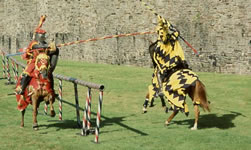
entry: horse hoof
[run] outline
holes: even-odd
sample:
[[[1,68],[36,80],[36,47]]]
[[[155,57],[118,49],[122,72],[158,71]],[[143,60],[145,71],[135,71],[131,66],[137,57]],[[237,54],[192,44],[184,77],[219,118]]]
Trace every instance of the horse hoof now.
[[[40,129],[37,127],[34,128],[33,126],[33,130],[36,131],[38,131]]]
[[[191,130],[197,130],[197,128],[196,127],[192,127]]]
[[[51,112],[50,116],[53,117],[57,116],[56,115],[55,111],[54,110],[52,111]]]
[[[33,130],[37,131],[38,130],[39,130],[38,124],[34,124],[33,126]]]
[[[144,106],[143,108],[143,114],[148,112],[147,111],[147,110]]]
[[[170,124],[167,120],[165,123],[165,126],[168,126]]]

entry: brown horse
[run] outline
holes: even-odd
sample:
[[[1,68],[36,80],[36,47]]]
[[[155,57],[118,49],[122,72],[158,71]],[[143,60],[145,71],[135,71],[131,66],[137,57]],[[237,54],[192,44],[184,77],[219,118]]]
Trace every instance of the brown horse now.
[[[197,130],[198,123],[198,119],[200,114],[199,106],[200,106],[205,110],[209,112],[210,112],[209,102],[208,102],[206,94],[206,90],[204,84],[199,80],[197,80],[194,86],[189,86],[191,87],[187,88],[185,93],[186,93],[190,96],[192,100],[194,105],[195,117],[195,121],[193,127],[190,129],[195,130]],[[158,66],[157,65],[154,60],[153,58],[155,50],[157,46],[157,42],[159,41],[156,41],[149,46],[149,50],[150,56],[152,60],[154,68]],[[166,120],[165,125],[169,125],[172,119],[178,114],[179,110],[174,110],[170,117]],[[160,77],[162,79],[157,79],[161,82],[159,82],[159,86],[162,87],[162,82],[163,78],[166,78],[163,80],[167,80],[168,77]],[[179,69],[183,69],[182,67]],[[176,71],[178,71],[177,69]],[[171,72],[170,74],[172,74]]]
[[[55,116],[55,112],[54,109],[53,104],[55,100],[55,94],[52,85],[53,87],[51,79],[52,77],[52,73],[48,72],[50,65],[50,57],[45,53],[41,53],[36,57],[35,69],[31,77],[32,77],[31,80],[24,93],[24,95],[17,94],[16,97],[18,104],[18,110],[20,110],[22,115],[21,123],[21,127],[24,127],[24,116],[26,107],[30,104],[32,104],[33,108],[33,128],[34,130],[38,130],[37,116],[39,106],[42,101],[45,101],[46,104],[50,104],[50,116],[53,117]],[[16,88],[20,88],[20,83],[21,77],[20,75]]]

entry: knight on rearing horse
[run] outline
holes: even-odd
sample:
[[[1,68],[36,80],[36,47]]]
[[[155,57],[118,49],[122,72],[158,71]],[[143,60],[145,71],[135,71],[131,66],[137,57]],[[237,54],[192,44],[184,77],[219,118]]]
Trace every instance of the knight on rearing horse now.
[[[55,116],[55,112],[52,104],[53,104],[55,100],[54,83],[52,73],[56,66],[58,58],[59,52],[58,48],[56,47],[55,42],[52,42],[48,45],[45,40],[46,31],[41,28],[45,20],[46,16],[41,16],[39,24],[34,33],[33,39],[30,43],[26,49],[24,49],[25,53],[23,54],[22,58],[27,61],[27,65],[20,77],[17,83],[16,88],[16,96],[18,104],[18,108],[22,113],[22,118],[21,127],[25,126],[24,125],[23,119],[26,107],[30,104],[34,105],[33,106],[33,128],[38,129],[36,117],[37,113],[37,108],[39,107],[39,103],[43,100],[48,104],[50,103],[51,112],[51,116]]]
[[[171,106],[172,111],[173,109],[173,113],[164,124],[168,125],[173,118],[179,111],[184,112],[188,116],[188,108],[186,102],[185,103],[186,94],[189,94],[193,101],[195,113],[195,121],[193,129],[197,129],[197,123],[199,115],[199,111],[198,106],[200,106],[204,109],[210,111],[208,100],[207,102],[205,87],[199,79],[197,75],[189,69],[182,49],[178,40],[180,32],[177,30],[168,22],[165,19],[158,15],[158,25],[156,29],[158,35],[158,39],[152,56],[153,62],[156,66],[155,68],[159,71],[160,77],[161,82],[159,86],[161,91],[168,100],[168,101]]]

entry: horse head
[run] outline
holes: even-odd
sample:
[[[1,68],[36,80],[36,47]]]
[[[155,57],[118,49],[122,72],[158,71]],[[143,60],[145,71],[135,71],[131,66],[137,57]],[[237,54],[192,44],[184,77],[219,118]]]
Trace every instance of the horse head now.
[[[43,79],[47,79],[48,77],[48,72],[50,64],[49,61],[50,57],[45,53],[41,53],[37,56],[36,60],[35,65],[36,78],[37,76],[39,79],[40,75]]]

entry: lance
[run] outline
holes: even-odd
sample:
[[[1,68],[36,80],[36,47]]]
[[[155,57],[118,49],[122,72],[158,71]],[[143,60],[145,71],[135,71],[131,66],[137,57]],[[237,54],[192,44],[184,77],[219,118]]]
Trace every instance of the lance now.
[[[140,0],[141,3],[156,16],[162,18],[158,13],[151,8],[142,0]],[[179,36],[187,45],[187,46],[191,48],[195,54],[199,54],[198,53],[196,49],[192,47],[193,46],[189,43],[179,34]],[[170,30],[174,29],[174,26],[167,20],[166,20],[169,26]]]
[[[106,39],[115,38],[122,37],[133,36],[140,35],[149,34],[153,34],[156,32],[152,31],[147,31],[149,32],[138,32],[134,33],[122,34],[116,35],[106,36],[98,38],[93,38],[85,40],[80,40],[66,43],[57,45],[57,47],[69,46],[70,45],[84,43],[92,41],[102,40]],[[15,56],[21,55],[25,53],[26,52],[17,52],[19,53],[11,54],[6,55],[6,57]],[[42,48],[40,49],[34,49],[29,52],[43,50]]]

